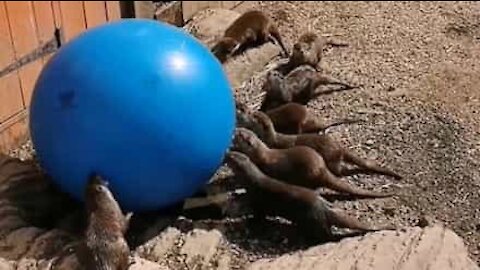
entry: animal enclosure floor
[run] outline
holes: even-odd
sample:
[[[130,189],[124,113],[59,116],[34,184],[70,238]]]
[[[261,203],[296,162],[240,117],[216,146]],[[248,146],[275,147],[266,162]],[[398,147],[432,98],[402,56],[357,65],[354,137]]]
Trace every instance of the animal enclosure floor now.
[[[338,38],[348,42],[350,47],[329,49],[324,59],[324,64],[330,70],[353,75],[366,82],[367,88],[320,97],[309,105],[319,116],[334,120],[345,116],[365,118],[366,123],[334,128],[329,132],[343,140],[345,144],[363,156],[373,157],[401,173],[405,179],[398,181],[376,176],[363,176],[356,178],[366,186],[387,185],[400,194],[395,199],[365,200],[337,204],[342,208],[357,212],[359,218],[376,224],[384,221],[400,225],[415,225],[425,215],[446,225],[465,239],[472,257],[480,263],[480,60],[480,4],[473,2],[264,2],[259,5],[274,18],[290,47],[299,34],[310,29],[319,33],[342,34]]]
[[[395,191],[399,194],[393,198],[346,201],[335,201],[336,205],[370,224],[380,225],[415,226],[428,220],[441,223],[450,228],[465,240],[472,258],[480,263],[480,88],[480,3],[470,2],[261,2],[258,7],[270,14],[278,25],[289,49],[300,34],[308,30],[323,34],[341,34],[338,38],[349,43],[349,47],[328,49],[323,60],[327,70],[344,77],[354,77],[366,85],[362,88],[320,97],[308,105],[318,116],[333,120],[348,117],[365,119],[363,123],[333,128],[328,132],[362,156],[372,158],[401,173],[404,179],[398,181],[382,176],[359,176],[350,178],[352,183],[377,190],[386,189]],[[281,224],[266,228],[266,234],[237,227],[236,222],[227,222],[229,237],[235,245],[221,248],[230,249],[229,253],[236,254],[232,260],[241,265],[243,261],[252,261],[261,257],[278,257],[298,243],[287,242],[284,233],[290,232]],[[247,101],[260,93],[261,80],[253,80],[244,87],[236,90],[239,96]],[[14,154],[27,156],[30,149],[28,145],[23,149],[16,150]],[[246,246],[252,246],[254,251],[246,251]],[[209,229],[217,225],[204,225]]]

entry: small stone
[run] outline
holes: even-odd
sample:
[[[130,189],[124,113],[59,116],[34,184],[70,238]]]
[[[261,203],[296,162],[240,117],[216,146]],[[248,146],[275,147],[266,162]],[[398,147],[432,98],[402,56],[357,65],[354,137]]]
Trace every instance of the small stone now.
[[[389,216],[394,216],[395,214],[395,208],[393,207],[389,207],[385,206],[383,209],[385,214]]]
[[[371,146],[374,145],[374,141],[370,139],[365,142],[365,143],[367,146]]]
[[[431,225],[430,217],[429,219],[428,217],[424,215],[422,216],[421,216],[417,224],[417,226],[420,226],[418,227],[424,228],[430,225]]]
[[[208,231],[198,229],[194,229],[187,237],[185,243],[181,249],[180,253],[186,255],[187,257],[186,261],[188,265],[191,265],[199,263],[202,264],[209,262],[215,253],[222,240],[222,234],[218,230],[214,230]]]

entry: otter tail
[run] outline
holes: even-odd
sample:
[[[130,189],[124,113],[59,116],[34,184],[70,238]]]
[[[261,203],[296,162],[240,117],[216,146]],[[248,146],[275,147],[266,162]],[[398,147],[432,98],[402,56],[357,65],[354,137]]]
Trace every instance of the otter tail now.
[[[365,173],[375,173],[390,176],[398,180],[402,179],[402,176],[391,170],[380,166],[372,161],[363,159],[350,152],[345,152],[344,159],[348,162],[358,166]]]
[[[375,231],[386,230],[395,230],[395,227],[389,225],[382,227],[372,227],[365,224],[361,222],[357,219],[347,214],[340,210],[328,208],[326,215],[329,221],[329,223],[338,227],[345,228],[369,232]]]
[[[324,174],[319,178],[319,182],[326,187],[336,191],[345,193],[353,195],[357,197],[364,198],[381,198],[390,197],[394,195],[394,193],[381,193],[373,191],[365,190],[351,185],[346,182],[342,181],[330,172],[331,171],[326,170]]]

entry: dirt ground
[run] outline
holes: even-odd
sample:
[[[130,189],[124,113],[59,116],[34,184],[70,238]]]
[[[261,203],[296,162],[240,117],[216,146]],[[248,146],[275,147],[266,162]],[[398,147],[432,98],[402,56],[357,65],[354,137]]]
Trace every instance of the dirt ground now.
[[[262,2],[257,6],[272,16],[277,23],[289,48],[301,33],[310,30],[325,34],[340,34],[338,38],[348,42],[349,47],[331,49],[326,52],[324,62],[327,71],[363,82],[366,86],[359,89],[324,96],[310,103],[309,107],[318,115],[327,119],[360,118],[367,122],[331,129],[329,133],[363,156],[375,159],[405,176],[400,181],[378,176],[350,177],[358,185],[377,189],[394,190],[399,194],[393,198],[335,202],[336,206],[347,210],[362,220],[375,225],[394,224],[400,227],[417,225],[426,219],[444,224],[465,239],[473,259],[480,263],[480,174],[479,170],[480,144],[480,60],[480,3],[470,2]],[[282,223],[252,230],[227,219],[228,239],[240,265],[243,260],[252,261],[260,257],[274,257],[303,244],[299,241],[286,240],[286,234],[293,234]],[[243,97],[253,97],[260,92],[258,81],[240,90]],[[22,155],[31,147],[27,145],[13,154]],[[205,227],[216,227],[215,223],[205,221]]]
[[[423,215],[443,223],[464,238],[474,259],[480,263],[480,180],[479,167],[480,133],[480,3],[470,2],[264,2],[259,5],[274,18],[290,46],[302,31],[313,30],[319,33],[341,34],[340,38],[351,45],[346,48],[335,48],[328,51],[323,62],[329,70],[353,75],[366,82],[368,87],[348,92],[341,92],[320,98],[308,105],[319,115],[331,119],[347,116],[365,119],[366,123],[332,129],[330,133],[363,156],[372,157],[397,170],[404,176],[403,180],[397,181],[381,177],[360,177],[356,179],[366,186],[384,186],[396,191],[399,195],[392,199],[343,202],[335,203],[340,207],[356,212],[359,218],[375,224],[392,223],[399,226],[416,225]]]

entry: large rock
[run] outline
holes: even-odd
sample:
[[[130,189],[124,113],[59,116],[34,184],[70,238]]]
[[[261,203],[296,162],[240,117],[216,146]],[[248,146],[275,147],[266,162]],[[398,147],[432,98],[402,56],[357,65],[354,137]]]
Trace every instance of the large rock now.
[[[264,259],[255,262],[248,267],[249,270],[262,270],[273,269],[277,270],[288,269],[302,270],[307,269],[335,269],[339,270],[348,269],[364,269],[381,270],[385,269],[414,270],[434,269],[439,270],[469,270],[480,269],[469,257],[462,239],[450,230],[439,226],[423,228],[411,228],[404,232],[383,231],[369,234],[363,237],[348,238],[338,242],[314,247],[307,250],[285,255],[273,260]]]

